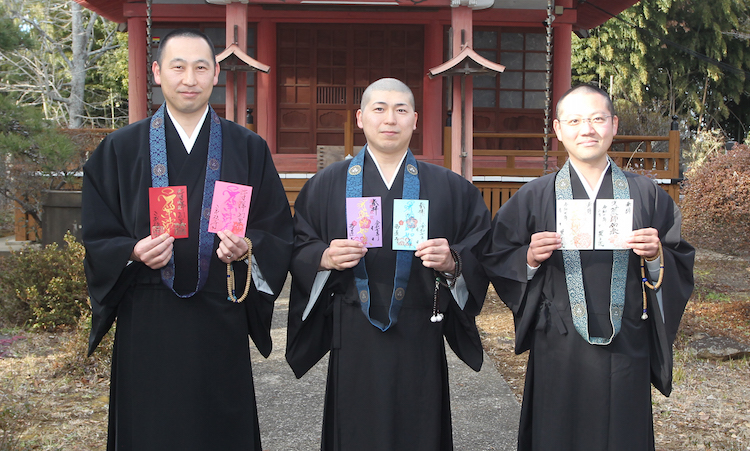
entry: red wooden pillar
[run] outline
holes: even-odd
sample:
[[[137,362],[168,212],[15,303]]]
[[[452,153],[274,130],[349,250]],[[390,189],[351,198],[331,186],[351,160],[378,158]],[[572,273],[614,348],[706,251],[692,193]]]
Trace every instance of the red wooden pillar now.
[[[553,114],[557,104],[557,100],[571,87],[572,76],[571,73],[572,67],[571,63],[572,49],[572,24],[563,24],[554,27],[553,36],[554,51],[553,54],[553,89],[552,93],[553,105]]]
[[[440,161],[435,164],[442,164],[442,124],[443,99],[442,86],[443,76],[432,79],[426,74],[423,81],[422,111],[419,111],[419,123],[421,124],[423,141],[422,148],[423,156],[427,159]],[[443,60],[443,26],[434,20],[425,26],[425,74],[430,68],[440,65]]]
[[[147,51],[146,34],[146,22],[144,17],[128,17],[128,28],[129,76],[128,99],[129,97],[129,124],[148,117],[147,95],[148,73]]]
[[[272,67],[270,73],[256,72],[256,81],[257,113],[255,119],[257,126],[257,133],[266,140],[272,153],[276,153],[276,144],[277,140],[276,131],[277,112],[276,108],[277,95],[276,72],[276,23],[263,18],[258,24],[257,31],[257,59]]]
[[[226,108],[225,115],[228,120],[231,120],[243,126],[246,124],[247,95],[246,72],[240,71],[229,71],[226,75]],[[226,5],[226,39],[227,47],[231,44],[236,42],[238,46],[243,52],[247,52],[247,4],[237,2],[233,2]],[[235,26],[238,28],[235,35]],[[236,106],[236,118],[235,115],[235,104]]]
[[[471,182],[473,177],[473,85],[471,76],[453,76],[452,140],[451,169]],[[462,50],[463,46],[472,46],[473,29],[472,24],[472,16],[473,10],[466,6],[451,7],[452,27],[453,31],[452,56],[456,55]]]
[[[571,86],[572,78],[572,67],[571,63],[572,49],[572,24],[562,24],[553,28],[553,74],[552,103],[552,118],[556,117],[555,113],[558,100]],[[558,140],[551,140],[551,151],[558,151]]]

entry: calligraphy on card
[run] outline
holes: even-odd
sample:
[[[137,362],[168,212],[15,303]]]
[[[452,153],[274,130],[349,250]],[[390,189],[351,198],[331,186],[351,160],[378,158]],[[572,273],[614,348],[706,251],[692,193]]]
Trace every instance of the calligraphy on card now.
[[[246,185],[217,181],[215,184],[210,216],[209,223],[208,232],[215,233],[219,231],[229,230],[236,235],[245,237],[252,192],[252,187]]]
[[[561,236],[562,245],[561,249],[565,249],[592,250],[594,245],[594,201],[586,199],[568,199],[566,200],[558,200],[556,206],[556,219],[557,231]]]
[[[596,227],[595,248],[603,250],[626,249],[625,240],[633,233],[633,203],[632,199],[596,199]]]
[[[355,197],[346,199],[347,237],[348,239],[362,242],[367,248],[382,247],[382,220],[381,197]]]
[[[149,203],[151,236],[156,237],[166,233],[175,238],[188,238],[187,186],[168,186],[166,187],[153,187],[149,188]]]
[[[420,243],[428,239],[429,200],[401,199],[395,199],[393,209],[393,235],[392,250],[416,250],[416,246]]]

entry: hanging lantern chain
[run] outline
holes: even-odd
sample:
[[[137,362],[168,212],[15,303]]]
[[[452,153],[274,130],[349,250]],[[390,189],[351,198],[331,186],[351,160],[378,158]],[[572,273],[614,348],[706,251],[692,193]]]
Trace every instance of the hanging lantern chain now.
[[[546,70],[545,99],[544,144],[544,172],[546,173],[548,169],[548,153],[550,149],[550,140],[548,136],[551,130],[552,110],[551,112],[552,102],[552,45],[553,30],[552,23],[555,19],[554,12],[554,0],[548,0],[546,26]]]
[[[153,94],[152,90],[153,82],[153,74],[151,66],[152,64],[152,0],[146,0],[147,12],[146,30],[147,58],[146,67],[147,65],[147,99],[148,117],[152,116],[153,112],[153,102],[152,98]]]

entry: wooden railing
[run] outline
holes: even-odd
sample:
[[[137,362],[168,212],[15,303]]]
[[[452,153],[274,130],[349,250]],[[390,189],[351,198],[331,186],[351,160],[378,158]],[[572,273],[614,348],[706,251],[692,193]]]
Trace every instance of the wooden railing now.
[[[617,135],[608,154],[621,167],[630,171],[642,172],[656,179],[675,179],[679,177],[679,131],[669,131],[669,136],[639,136]],[[474,149],[474,175],[535,176],[544,175],[544,150]],[[545,134],[495,133],[482,133],[474,133],[474,138],[494,138],[498,139],[517,138],[544,138]],[[548,170],[554,170],[562,166],[568,157],[565,149],[547,152]],[[654,151],[655,143],[665,142],[664,151]],[[551,142],[556,141],[555,135],[547,135]]]
[[[488,207],[493,214],[498,208],[530,178],[545,175],[545,154],[544,150],[490,149],[473,149],[473,167],[474,183],[482,192]],[[667,136],[643,136],[621,135],[615,136],[609,155],[619,167],[633,172],[637,172],[657,180],[676,202],[679,198],[679,186],[680,136],[678,130],[671,130]],[[546,136],[542,133],[501,133],[475,132],[472,137],[479,138],[494,139],[501,143],[505,140],[532,139],[541,142]],[[563,165],[567,158],[567,153],[557,140],[555,134],[546,135],[551,145],[556,144],[559,149],[547,151],[547,172],[553,172]],[[446,127],[444,134],[444,153],[446,165],[450,168],[451,149],[450,128]]]

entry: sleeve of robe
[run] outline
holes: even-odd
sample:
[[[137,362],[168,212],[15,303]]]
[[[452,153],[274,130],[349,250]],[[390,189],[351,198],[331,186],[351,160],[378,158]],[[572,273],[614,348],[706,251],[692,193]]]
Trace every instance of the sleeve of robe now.
[[[664,190],[648,179],[639,185],[647,185],[640,191],[654,193],[648,197],[653,201],[651,223],[647,225],[658,230],[663,249],[664,276],[660,290],[662,297],[662,309],[656,299],[654,291],[647,288],[649,316],[649,328],[651,371],[651,382],[664,396],[669,396],[672,386],[673,352],[672,347],[685,307],[694,287],[693,270],[695,252],[693,247],[681,238],[681,212],[669,195]]]
[[[294,227],[295,233],[292,261],[290,266],[292,277],[288,323],[286,358],[296,377],[300,378],[330,350],[333,336],[333,303],[331,297],[337,291],[342,292],[342,279],[345,273],[332,271],[323,289],[307,317],[303,320],[303,313],[308,304],[322,255],[332,238],[346,238],[346,232],[342,221],[340,236],[329,236],[330,221],[340,219],[345,207],[332,198],[332,193],[343,192],[342,187],[335,181],[337,177],[329,176],[331,171],[336,171],[337,165],[332,165],[319,173],[305,184],[295,201]]]
[[[292,249],[293,237],[293,225],[287,197],[265,140],[256,134],[234,124],[224,122],[223,147],[232,151],[224,151],[222,165],[222,180],[249,185],[253,187],[246,234],[253,244],[252,252],[265,279],[272,291],[272,296],[252,288],[245,302],[250,336],[261,354],[266,358],[270,354],[272,345],[270,332],[274,303],[281,291],[287,276]],[[237,262],[235,268],[237,273],[249,270],[243,262]],[[244,286],[244,277],[238,277],[236,281],[238,287]]]
[[[118,161],[113,136],[116,132],[103,140],[84,166],[82,197],[82,235],[86,250],[84,262],[92,311],[92,327],[90,335],[88,353],[91,354],[114,322],[117,305],[135,277],[142,264],[128,264],[133,249],[138,240],[125,224],[121,212],[121,200]],[[133,142],[139,141],[134,137]]]
[[[436,203],[445,202],[446,197],[450,198],[450,208],[455,226],[455,236],[447,237],[451,247],[459,254],[462,264],[462,273],[469,295],[462,310],[446,287],[440,287],[441,311],[445,313],[443,331],[446,341],[457,356],[475,371],[480,371],[483,359],[483,349],[476,325],[475,318],[481,311],[485,299],[489,280],[484,271],[477,252],[479,245],[490,231],[490,214],[478,189],[464,179],[449,171],[439,168],[438,176],[429,178],[440,180],[440,174],[445,174],[448,179],[445,186],[451,186],[450,193],[444,193],[438,188],[433,188],[442,194]]]
[[[545,264],[539,268],[532,280],[527,280],[527,253],[532,233],[544,231],[545,212],[554,211],[554,192],[550,183],[550,175],[528,183],[503,204],[493,219],[491,232],[484,248],[483,265],[499,297],[513,311],[516,335],[515,352],[520,354],[530,348],[531,332],[534,328],[535,314],[541,300],[542,282],[544,278]]]

